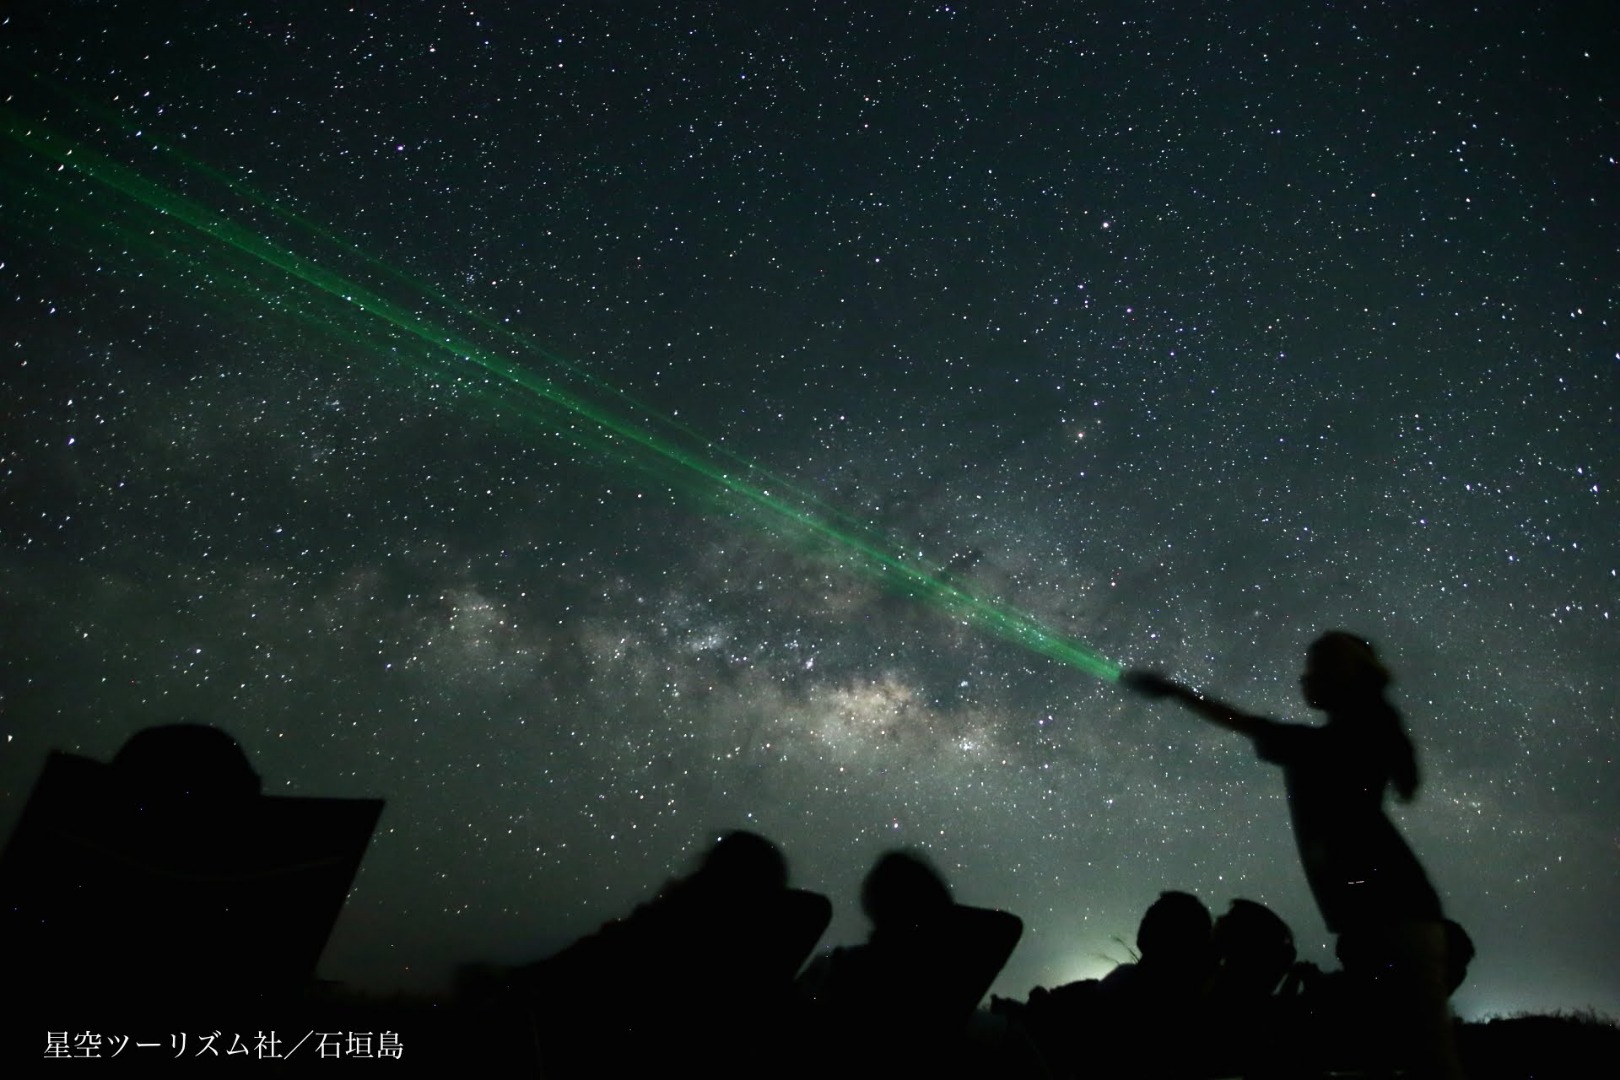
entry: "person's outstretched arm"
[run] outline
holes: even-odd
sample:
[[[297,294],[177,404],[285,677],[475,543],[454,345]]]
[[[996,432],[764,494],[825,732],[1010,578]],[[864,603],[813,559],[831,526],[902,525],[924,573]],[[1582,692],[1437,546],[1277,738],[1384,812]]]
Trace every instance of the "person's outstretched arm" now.
[[[1173,698],[1209,722],[1251,738],[1259,734],[1262,726],[1270,722],[1264,718],[1244,713],[1225,703],[1206,696],[1155,671],[1131,670],[1121,674],[1120,683],[1127,688],[1151,698]]]

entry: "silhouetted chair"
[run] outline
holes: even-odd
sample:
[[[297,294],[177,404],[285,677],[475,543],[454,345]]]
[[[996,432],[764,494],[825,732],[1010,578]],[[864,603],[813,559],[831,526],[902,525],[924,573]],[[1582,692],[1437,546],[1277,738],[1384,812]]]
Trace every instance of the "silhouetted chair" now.
[[[159,1009],[172,1020],[176,1003],[251,1003],[287,998],[308,986],[384,804],[381,800],[266,797],[240,749],[224,732],[200,725],[181,724],[143,730],[132,737],[111,765],[63,752],[51,752],[0,861],[0,946],[6,981],[43,1009],[68,1009],[80,1023],[97,1010]]]

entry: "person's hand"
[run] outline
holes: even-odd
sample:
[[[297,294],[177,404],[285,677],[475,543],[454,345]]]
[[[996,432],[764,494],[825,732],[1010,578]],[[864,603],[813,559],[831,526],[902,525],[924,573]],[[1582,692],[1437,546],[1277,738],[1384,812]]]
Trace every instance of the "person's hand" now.
[[[1119,680],[1121,685],[1135,692],[1151,698],[1163,698],[1176,692],[1178,684],[1158,672],[1140,669],[1133,669],[1122,673]]]

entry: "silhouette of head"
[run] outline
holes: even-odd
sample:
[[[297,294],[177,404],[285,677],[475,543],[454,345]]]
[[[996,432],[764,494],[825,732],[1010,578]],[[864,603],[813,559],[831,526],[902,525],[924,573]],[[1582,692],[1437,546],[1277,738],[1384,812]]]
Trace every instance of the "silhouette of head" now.
[[[1229,989],[1261,996],[1270,994],[1288,971],[1297,957],[1292,931],[1283,920],[1268,908],[1254,901],[1239,898],[1232,901],[1227,912],[1214,922],[1212,939],[1224,981]]]
[[[1332,711],[1380,699],[1391,680],[1391,676],[1368,641],[1347,632],[1337,630],[1321,635],[1308,649],[1305,668],[1300,680],[1303,697],[1311,707]]]
[[[252,769],[244,752],[232,737],[216,727],[192,722],[146,727],[130,737],[115,756],[111,765],[126,784],[148,796],[164,799],[190,797],[211,800],[257,796],[261,791],[261,779]]]
[[[949,887],[940,873],[918,852],[899,850],[884,854],[864,879],[861,896],[862,908],[876,931],[891,927],[904,927],[924,922],[952,905]]]
[[[1136,938],[1137,947],[1143,963],[1187,965],[1196,966],[1206,962],[1210,951],[1212,920],[1208,909],[1197,897],[1182,891],[1165,891],[1148,909],[1140,922]]]
[[[735,830],[721,837],[707,852],[693,879],[709,887],[730,891],[765,892],[785,888],[788,880],[788,867],[784,856],[775,844],[761,836],[744,830]]]

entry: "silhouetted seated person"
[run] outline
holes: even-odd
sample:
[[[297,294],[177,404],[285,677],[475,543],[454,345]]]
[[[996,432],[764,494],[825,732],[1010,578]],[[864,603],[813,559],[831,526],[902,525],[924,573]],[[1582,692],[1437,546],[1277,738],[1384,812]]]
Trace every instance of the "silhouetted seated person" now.
[[[109,765],[64,752],[52,752],[0,862],[0,947],[8,979],[26,986],[40,1010],[70,1008],[77,1024],[113,1009],[125,1018],[144,1008],[174,1016],[177,1007],[190,1003],[214,1009],[288,1001],[307,988],[383,804],[374,800],[262,797],[260,780],[235,740],[217,728],[184,722],[141,730],[128,740]]]
[[[1121,964],[1100,981],[1098,1006],[1103,1023],[1132,1048],[1128,1069],[1134,1075],[1182,1075],[1187,1073],[1199,1040],[1195,1030],[1214,971],[1211,916],[1204,904],[1189,893],[1167,890],[1151,905],[1141,921],[1136,940],[1140,958],[1135,964]]]
[[[757,1059],[767,1052],[778,1053],[792,1017],[792,977],[830,920],[830,905],[820,895],[787,888],[787,865],[777,847],[755,834],[739,831],[727,834],[710,849],[693,875],[670,883],[651,901],[550,958],[514,972],[510,986],[527,1008],[538,1039],[539,1063],[545,1076],[610,1076],[687,1065],[711,1075],[769,1075],[775,1066]]]
[[[111,763],[114,779],[129,791],[155,803],[177,803],[189,800],[219,804],[260,795],[263,781],[251,767],[244,752],[232,737],[216,727],[194,723],[178,723],[145,728],[132,735],[115,755]]]
[[[1211,916],[1204,904],[1189,893],[1167,890],[1151,905],[1140,923],[1136,940],[1139,958],[1135,963],[1121,964],[1100,981],[1104,998],[1159,1011],[1179,1012],[1197,1007],[1206,992],[1214,971]]]
[[[882,855],[862,884],[862,908],[872,926],[867,942],[858,946],[837,948],[811,965],[799,982],[813,1003],[820,1044],[830,1055],[825,1067],[859,1075],[901,1075],[918,1070],[951,1074],[978,1069],[983,1055],[999,1053],[999,1047],[973,1047],[966,1038],[970,1018],[1022,935],[1022,921],[1009,913],[955,904],[945,880],[920,853],[896,850]]]
[[[1213,925],[1212,941],[1216,964],[1207,999],[1205,1022],[1209,1042],[1203,1056],[1203,1070],[1214,1075],[1234,1075],[1264,1072],[1273,1074],[1287,1062],[1294,1061],[1298,1050],[1290,1042],[1297,1019],[1290,1002],[1278,996],[1278,989],[1295,964],[1296,952],[1292,931],[1284,921],[1264,905],[1245,899],[1235,899]]]
[[[1215,920],[1212,931],[1212,942],[1216,963],[1211,989],[1214,995],[1250,1002],[1263,1001],[1273,996],[1297,957],[1293,934],[1286,922],[1265,906],[1255,901],[1240,898],[1231,901],[1227,912]]]
[[[1202,1044],[1201,1025],[1203,1007],[1214,972],[1211,916],[1200,900],[1184,891],[1166,891],[1151,905],[1140,922],[1136,936],[1137,962],[1121,964],[1100,980],[1083,980],[1050,990],[1035,988],[1023,1010],[1017,1011],[1053,1072],[1059,1076],[1116,1077],[1191,1075]]]

